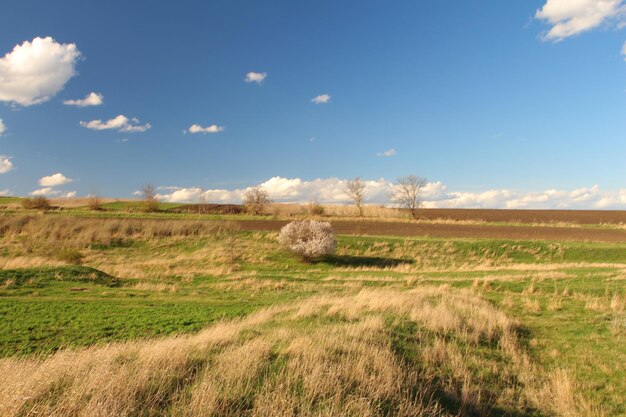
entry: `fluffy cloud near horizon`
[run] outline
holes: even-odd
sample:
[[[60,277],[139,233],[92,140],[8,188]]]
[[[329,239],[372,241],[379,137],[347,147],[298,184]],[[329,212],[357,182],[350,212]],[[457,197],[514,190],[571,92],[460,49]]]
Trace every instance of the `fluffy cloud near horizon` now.
[[[6,126],[3,121],[4,120],[0,119],[0,136],[2,136],[6,131]]]
[[[8,172],[12,170],[13,168],[13,164],[10,157],[4,155],[0,155],[0,174],[3,174]]]
[[[189,127],[187,131],[192,134],[201,133],[205,134],[208,133],[216,133],[220,132],[224,130],[224,127],[219,126],[214,124],[206,127],[203,127],[197,124],[193,124],[193,125]]]
[[[51,187],[45,187],[38,189],[30,193],[31,196],[49,196],[54,195],[59,193],[59,191],[55,190]]]
[[[570,37],[594,28],[598,26],[612,18],[616,18],[622,13],[624,13],[624,6],[621,0],[547,0],[543,7],[536,12],[535,18],[547,21],[552,26],[549,30],[543,37],[547,40],[552,40],[559,41],[565,38]]]
[[[260,84],[264,81],[268,74],[265,72],[253,72],[253,71],[247,73],[244,80],[245,82],[250,83],[254,82],[258,84]]]
[[[150,123],[143,125],[139,125],[139,119],[135,118],[129,118],[123,115],[119,115],[105,122],[99,119],[87,122],[81,121],[80,125],[88,129],[97,130],[116,130],[119,132],[133,133],[138,132],[144,132],[152,127]]]
[[[259,185],[269,193],[271,199],[276,202],[284,202],[305,203],[310,201],[339,204],[346,203],[350,201],[346,191],[348,180],[336,178],[318,179],[308,181],[297,178],[272,177]],[[158,189],[172,192],[159,194],[159,198],[164,201],[177,202],[196,202],[202,195],[208,202],[219,203],[237,203],[241,202],[245,193],[250,187],[232,190],[222,189],[212,189],[204,190],[198,187],[185,188],[181,187],[162,187]],[[362,180],[365,186],[365,195],[369,203],[380,203],[388,201],[389,195],[393,190],[393,183],[383,179],[376,180]],[[446,186],[439,182],[433,182],[426,185],[423,196],[433,199],[442,198]]]
[[[73,179],[67,177],[61,173],[56,173],[49,176],[45,176],[40,178],[38,182],[40,186],[45,187],[51,187],[58,186],[70,183],[74,181]]]
[[[62,90],[69,79],[76,75],[75,65],[81,54],[75,44],[59,44],[51,37],[40,38],[36,37],[31,42],[25,41],[20,45],[16,45],[13,50],[0,59],[0,100],[24,106],[28,106],[45,102]]]
[[[571,190],[561,190],[551,189],[537,192],[502,189],[474,192],[450,191],[446,185],[440,182],[428,182],[423,192],[424,207],[431,208],[491,208],[514,209],[607,209],[611,208],[622,209],[626,208],[626,189],[615,191],[605,191],[596,186]],[[297,178],[272,177],[259,185],[267,191],[273,201],[288,203],[304,203],[314,200],[321,203],[334,204],[346,204],[351,202],[346,192],[347,179],[335,178],[317,179],[308,181]],[[158,194],[159,200],[171,202],[197,202],[201,196],[210,203],[240,203],[245,193],[250,187],[230,190],[226,189],[211,189],[205,190],[199,187],[163,187],[159,189],[166,192]],[[394,191],[394,183],[382,178],[375,180],[363,180],[365,187],[366,204],[390,204],[389,197]]]
[[[325,104],[330,102],[331,98],[332,97],[328,94],[321,94],[311,99],[311,103],[312,102],[316,104]]]
[[[103,95],[95,92],[91,92],[83,99],[65,100],[62,104],[80,107],[97,106],[103,104]]]
[[[68,198],[72,198],[76,197],[77,193],[76,191],[63,192],[52,187],[42,187],[42,188],[35,190],[30,193],[31,196],[40,197],[47,197]]]

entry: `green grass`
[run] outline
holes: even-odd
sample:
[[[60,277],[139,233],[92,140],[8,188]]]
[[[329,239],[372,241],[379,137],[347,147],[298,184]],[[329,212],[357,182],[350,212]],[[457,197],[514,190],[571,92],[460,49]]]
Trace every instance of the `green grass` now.
[[[18,197],[12,197],[0,196],[0,205],[13,204],[20,204],[23,199],[24,198]]]
[[[118,211],[142,211],[145,205],[142,201],[118,201],[116,202],[111,202],[102,204],[102,208],[105,210]],[[186,204],[178,203],[158,202],[158,210],[165,211],[174,208],[183,206]]]
[[[243,315],[259,308],[305,296],[308,292],[293,291],[281,293],[274,291],[219,291],[211,286],[220,280],[213,277],[199,277],[176,292],[158,292],[133,288],[135,281],[125,282],[123,286],[118,279],[91,268],[70,266],[53,268],[34,268],[0,271],[0,282],[10,283],[0,288],[0,356],[36,353],[49,353],[64,347],[75,347],[114,341],[196,331],[219,319],[230,318]]]
[[[461,288],[473,288],[522,324],[524,342],[535,360],[549,371],[564,368],[573,372],[584,396],[603,406],[609,415],[626,415],[621,393],[626,392],[626,330],[621,324],[625,313],[612,310],[610,304],[614,296],[626,301],[626,244],[463,239],[338,236],[337,253],[311,264],[304,264],[278,248],[274,232],[233,232],[208,236],[170,239],[128,240],[111,245],[92,245],[82,250],[84,265],[0,270],[0,356],[47,354],[62,348],[196,331],[217,320],[239,316],[264,307],[288,302],[315,294],[351,292],[370,286],[390,286],[407,289],[420,285],[449,285]],[[0,256],[46,256],[48,249],[15,241],[0,240]],[[397,348],[403,350],[412,329],[396,329]],[[68,211],[62,215],[115,216],[119,213],[93,213]],[[103,272],[133,264],[127,275]],[[138,214],[142,217],[169,218],[170,213]],[[538,303],[539,309],[528,307],[527,302]]]

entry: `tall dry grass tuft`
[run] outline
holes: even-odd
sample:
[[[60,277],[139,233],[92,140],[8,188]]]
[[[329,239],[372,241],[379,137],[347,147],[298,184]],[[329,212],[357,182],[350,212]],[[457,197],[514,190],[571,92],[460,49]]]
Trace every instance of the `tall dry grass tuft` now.
[[[439,287],[421,287],[406,291],[383,289],[364,289],[352,295],[320,296],[288,305],[269,308],[242,319],[216,324],[196,334],[162,339],[111,344],[76,351],[65,350],[48,357],[0,359],[0,416],[154,416],[166,414],[176,416],[453,416],[488,415],[493,411],[519,413],[532,409],[551,415],[579,415],[581,408],[572,385],[564,385],[563,378],[547,379],[531,362],[518,340],[518,324],[473,291]]]

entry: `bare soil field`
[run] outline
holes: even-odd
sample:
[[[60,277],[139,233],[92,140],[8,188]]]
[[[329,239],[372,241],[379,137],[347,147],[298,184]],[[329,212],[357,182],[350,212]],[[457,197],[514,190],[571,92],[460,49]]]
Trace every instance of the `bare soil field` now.
[[[622,210],[520,210],[498,209],[421,209],[419,214],[421,219],[428,220],[442,219],[470,221],[499,222],[522,223],[557,223],[594,224],[621,224],[626,223],[626,211]]]
[[[543,226],[539,227],[523,226],[515,226],[451,224],[394,222],[384,221],[379,222],[373,221],[364,222],[354,221],[331,221],[336,233],[343,234],[414,237],[475,238],[506,239],[511,240],[546,240],[612,242],[626,242],[626,230],[560,227]],[[240,230],[253,231],[278,231],[289,221],[271,220],[260,220],[235,221]]]
[[[563,223],[583,225],[612,224],[626,224],[626,210],[542,210],[520,209],[462,209],[423,208],[419,210],[419,219],[427,221],[443,220],[448,221],[518,223],[531,223],[554,224]],[[398,208],[367,205],[363,209],[367,218],[411,218],[407,210]],[[333,217],[358,217],[358,211],[353,205],[323,205],[326,214]],[[272,211],[277,211],[284,215],[290,215],[299,214],[307,211],[307,205],[276,203],[272,205]]]

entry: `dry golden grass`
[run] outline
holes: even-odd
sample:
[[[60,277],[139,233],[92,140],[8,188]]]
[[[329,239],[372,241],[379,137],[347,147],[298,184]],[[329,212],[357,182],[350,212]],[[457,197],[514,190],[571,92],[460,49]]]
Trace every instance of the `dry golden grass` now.
[[[532,408],[549,415],[570,416],[594,415],[577,395],[567,373],[543,375],[522,349],[517,336],[518,324],[474,292],[441,287],[419,287],[409,291],[386,289],[366,289],[352,295],[320,296],[290,305],[266,309],[242,319],[216,324],[196,334],[162,339],[111,344],[75,351],[67,350],[42,358],[6,358],[0,360],[0,416],[154,416],[158,415],[191,416],[457,416],[483,415],[496,409],[522,412]]]
[[[144,238],[142,239],[200,236],[235,230],[237,226],[230,222],[208,222],[189,220],[168,220],[128,219],[84,218],[37,215],[38,216],[0,216],[0,236],[6,239],[16,239],[21,238],[31,244],[51,242],[55,244],[63,243],[66,247],[84,247],[94,243],[109,245],[119,239],[130,238]]]
[[[53,216],[0,216],[0,245],[5,251],[6,256],[0,256],[0,268],[7,269],[63,265],[67,263],[58,256],[61,252],[71,250],[80,255],[82,263],[99,268],[112,275],[124,278],[165,278],[169,277],[190,278],[199,274],[227,275],[235,271],[240,254],[239,245],[248,250],[244,253],[249,257],[259,258],[263,256],[249,247],[258,243],[259,238],[245,239],[236,239],[237,226],[230,222],[207,222],[186,220],[104,219],[76,218]],[[194,251],[176,248],[177,244],[183,246],[194,240],[209,239],[211,243]],[[145,242],[144,248],[135,249],[132,244],[137,241]],[[105,248],[113,249],[120,246],[124,251],[99,250]]]

